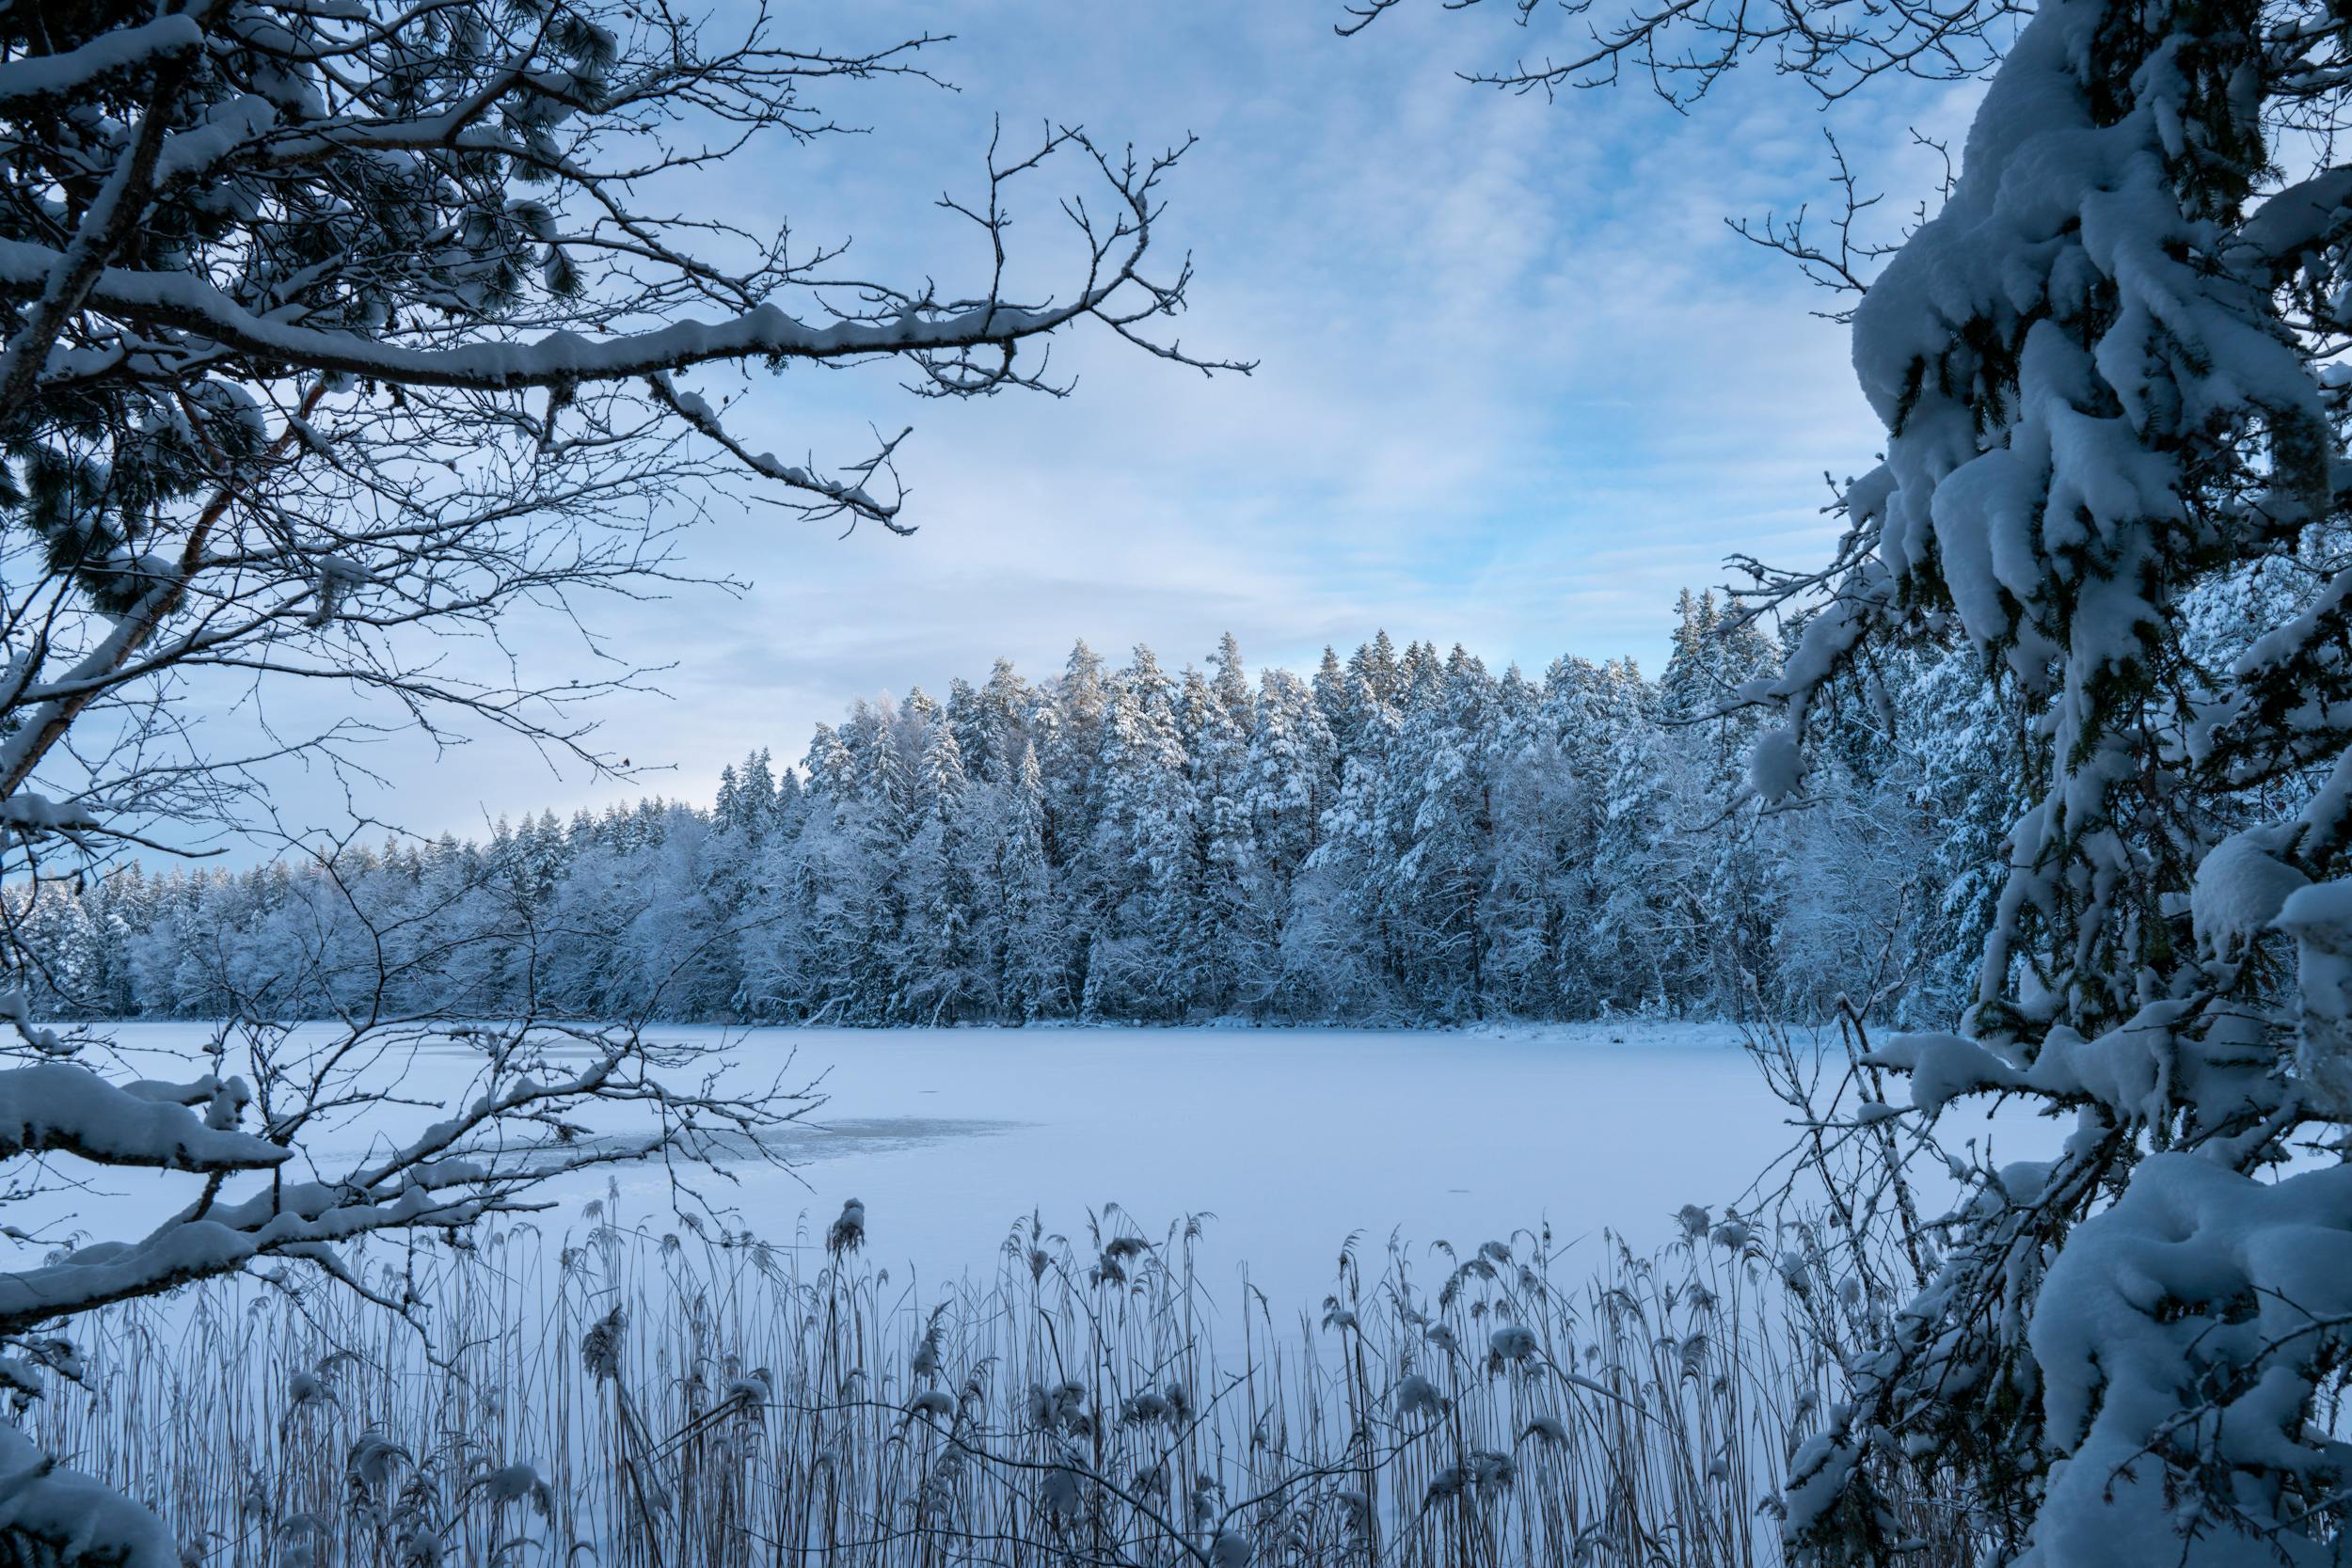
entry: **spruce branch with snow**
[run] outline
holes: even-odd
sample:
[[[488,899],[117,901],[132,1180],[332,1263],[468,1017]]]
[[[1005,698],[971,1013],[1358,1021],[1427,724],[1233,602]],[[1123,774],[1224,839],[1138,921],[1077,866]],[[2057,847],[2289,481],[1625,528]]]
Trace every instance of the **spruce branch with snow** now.
[[[1788,1499],[1790,1547],[1818,1561],[1881,1561],[1906,1545],[1870,1486],[1879,1456],[1910,1452],[1946,1465],[1994,1560],[2037,1564],[2332,1562],[2343,1551],[2348,1448],[2325,1419],[2352,1352],[2344,978],[2352,779],[2344,380],[2352,172],[2338,162],[2352,29],[2323,7],[2049,0],[2009,40],[1987,30],[2009,6],[1845,10],[1784,0],[1761,8],[1633,4],[1568,55],[1497,75],[1518,87],[1598,84],[1635,65],[1684,103],[1743,60],[1763,57],[1834,99],[1884,71],[1991,77],[1946,201],[1868,277],[1782,230],[1760,237],[1851,293],[1855,369],[1888,434],[1883,465],[1842,489],[1847,533],[1826,569],[1753,572],[1750,611],[1801,617],[1783,672],[1740,694],[1781,718],[1758,738],[1747,785],[1766,804],[1801,800],[1840,703],[1891,713],[1885,672],[1915,650],[1966,649],[1979,671],[1963,712],[1997,788],[1976,791],[1979,869],[1953,886],[1955,912],[1980,934],[1975,983],[1947,1032],[1890,1038],[1866,1063],[1908,1073],[1918,1119],[1966,1097],[2024,1096],[2075,1124],[2056,1162],[1973,1167],[1969,1199],[1911,1240],[1933,1261],[1915,1298],[1851,1364],[1863,1394],[1801,1452]]]
[[[2331,1092],[2344,813],[2344,515],[2337,303],[2352,183],[2305,135],[2342,104],[2321,85],[2347,41],[2339,24],[2293,8],[2117,8],[2074,2],[2043,8],[1994,77],[1947,206],[1888,262],[1854,315],[1856,367],[1890,434],[1885,465],[1847,491],[1850,535],[1828,577],[1765,580],[1768,601],[1818,591],[1824,601],[1771,692],[1801,735],[1821,692],[1887,643],[1945,633],[1965,638],[2021,721],[2024,800],[2002,845],[2006,872],[1958,1033],[1896,1037],[1873,1059],[1909,1073],[1923,1114],[1967,1095],[2026,1095],[2076,1120],[2066,1152],[2046,1165],[1978,1169],[1974,1196],[1943,1227],[1941,1267],[1863,1370],[1867,1395],[1803,1455],[1791,1491],[1791,1538],[1827,1553],[1885,1549],[1858,1461],[1884,1441],[1963,1451],[1974,1497],[2021,1562],[2314,1560],[2340,1540],[2344,1447],[2319,1418],[2346,1351],[2345,1104]],[[2318,1164],[2275,1172],[2308,1139]]]

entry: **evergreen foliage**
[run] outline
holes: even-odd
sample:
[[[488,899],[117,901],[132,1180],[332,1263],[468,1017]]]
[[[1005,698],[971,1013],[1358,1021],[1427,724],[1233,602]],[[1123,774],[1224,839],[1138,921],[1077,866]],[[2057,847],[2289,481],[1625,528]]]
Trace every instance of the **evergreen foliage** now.
[[[708,808],[664,800],[499,826],[487,841],[349,845],[244,873],[126,871],[17,898],[43,1006],[89,1016],[325,1012],[372,986],[378,944],[389,942],[406,995],[492,1015],[522,995],[580,1014],[921,1024],[1052,1020],[1461,1022],[1484,1019],[1816,1013],[1856,987],[1909,996],[1921,964],[1957,965],[1934,867],[1954,843],[1924,830],[1922,790],[1966,788],[1880,732],[1856,733],[1833,778],[1837,810],[1756,820],[1732,814],[1754,720],[1723,710],[1740,685],[1778,669],[1775,646],[1709,594],[1683,595],[1669,664],[1653,683],[1628,663],[1559,659],[1539,679],[1383,634],[1309,681],[1279,668],[1252,676],[1229,636],[1202,667],[1168,674],[1148,648],[1114,672],[1080,643],[1058,678],[1032,686],[1000,659],[984,685],[857,705],[839,726],[818,726],[797,769],[778,769],[765,749],[725,768]]]

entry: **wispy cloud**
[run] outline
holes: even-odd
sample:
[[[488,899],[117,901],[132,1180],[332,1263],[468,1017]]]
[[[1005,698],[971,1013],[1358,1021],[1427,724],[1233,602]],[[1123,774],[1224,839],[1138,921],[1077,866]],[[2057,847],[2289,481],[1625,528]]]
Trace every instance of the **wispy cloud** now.
[[[623,610],[609,629],[666,673],[670,700],[612,704],[605,735],[634,759],[677,764],[665,788],[702,793],[723,762],[764,743],[789,756],[852,696],[982,673],[998,654],[1042,674],[1082,636],[1110,654],[1148,641],[1172,664],[1200,657],[1230,627],[1257,659],[1295,663],[1380,626],[1538,666],[1560,652],[1660,657],[1674,590],[1717,580],[1733,547],[1803,561],[1827,543],[1822,474],[1867,466],[1877,434],[1848,371],[1843,330],[1806,313],[1822,302],[1785,265],[1737,240],[1722,220],[1824,196],[1821,118],[1799,87],[1753,71],[1687,119],[1630,88],[1549,103],[1467,87],[1451,73],[1508,55],[1524,39],[1429,6],[1343,43],[1319,4],[1064,7],[1025,0],[943,7],[880,2],[840,19],[862,38],[927,28],[965,34],[939,56],[958,93],[891,84],[828,105],[875,131],[791,154],[720,194],[744,221],[790,217],[809,240],[855,234],[862,263],[882,272],[964,256],[968,244],[930,202],[943,184],[964,184],[999,114],[1009,139],[1050,116],[1150,148],[1198,131],[1203,138],[1171,184],[1168,234],[1200,265],[1187,343],[1262,360],[1256,377],[1209,380],[1094,338],[1057,348],[1076,396],[919,405],[881,374],[793,374],[755,384],[736,419],[780,452],[853,453],[875,427],[918,426],[904,458],[918,535],[831,537],[749,508],[693,535],[689,563],[750,580],[740,598],[700,594]],[[613,792],[555,782],[488,745],[440,763],[405,815],[426,828]],[[1838,112],[1850,145],[1899,211],[1930,183],[1933,160],[1903,148],[1903,124],[1952,125],[1972,97],[1965,88],[1879,94]],[[1026,230],[1049,252],[1056,216],[1041,187]],[[532,641],[527,657],[575,658],[561,641]]]

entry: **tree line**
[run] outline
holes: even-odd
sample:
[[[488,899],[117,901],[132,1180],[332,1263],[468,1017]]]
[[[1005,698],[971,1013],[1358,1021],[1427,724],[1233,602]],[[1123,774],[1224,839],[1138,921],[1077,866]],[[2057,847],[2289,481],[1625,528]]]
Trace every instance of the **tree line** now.
[[[1001,659],[984,682],[855,705],[839,725],[818,725],[798,768],[778,768],[765,749],[728,768],[709,806],[662,800],[498,826],[483,839],[339,843],[242,872],[142,869],[14,890],[10,908],[41,1006],[83,1016],[312,1015],[369,1007],[853,1023],[1249,1021],[1434,1023],[1633,1014],[1726,1017],[1820,1011],[1843,990],[1899,1007],[1958,987],[1984,915],[1968,837],[1988,773],[1878,715],[1856,714],[1808,779],[1807,810],[1739,812],[1757,723],[1735,707],[1740,690],[1778,673],[1777,641],[1708,594],[1683,594],[1663,673],[1649,680],[1629,660],[1558,659],[1538,677],[1383,633],[1305,678],[1279,667],[1251,674],[1229,635],[1201,665],[1169,673],[1148,647],[1116,669],[1081,642],[1056,677],[1032,683]],[[1932,660],[1913,669],[1909,707],[1932,707],[1947,679]]]

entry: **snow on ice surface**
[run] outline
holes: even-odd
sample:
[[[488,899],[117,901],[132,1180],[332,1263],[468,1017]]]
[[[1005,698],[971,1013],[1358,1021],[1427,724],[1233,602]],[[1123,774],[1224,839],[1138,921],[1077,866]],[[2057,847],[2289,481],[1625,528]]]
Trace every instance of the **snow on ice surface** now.
[[[813,1245],[849,1197],[867,1206],[867,1255],[901,1277],[908,1263],[924,1278],[991,1270],[1011,1222],[1039,1209],[1050,1230],[1081,1236],[1088,1211],[1114,1201],[1153,1238],[1184,1213],[1213,1213],[1200,1259],[1213,1284],[1248,1275],[1281,1311],[1312,1307],[1328,1288],[1341,1243],[1358,1230],[1375,1253],[1393,1230],[1420,1248],[1438,1239],[1470,1246],[1549,1221],[1556,1240],[1597,1260],[1604,1226],[1645,1251],[1677,1234],[1676,1212],[1692,1202],[1720,1209],[1790,1146],[1793,1132],[1726,1025],[1621,1023],[1459,1033],[1308,1029],[748,1030],[736,1032],[738,1060],[765,1081],[792,1054],[791,1084],[823,1073],[828,1102],[783,1143],[795,1173],[744,1160],[727,1167],[741,1184],[704,1183],[764,1238]],[[53,1194],[44,1210],[100,1238],[134,1234],[193,1189],[189,1178],[108,1172],[99,1193]],[[323,1169],[430,1117],[412,1108],[342,1127],[320,1143]],[[658,1170],[620,1169],[623,1218],[665,1229],[670,1196]],[[148,1051],[194,1050],[209,1034],[201,1024],[127,1024],[116,1034],[139,1071]],[[454,1048],[404,1076],[402,1092],[463,1092],[468,1062]],[[605,1173],[566,1180],[549,1231],[578,1225],[578,1204],[604,1192]],[[2058,1133],[2033,1122],[2000,1133],[2014,1153],[2037,1152]],[[662,1037],[715,1037],[719,1030],[659,1030]]]

